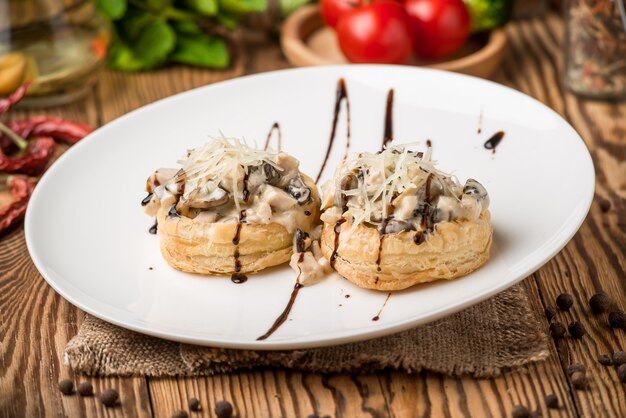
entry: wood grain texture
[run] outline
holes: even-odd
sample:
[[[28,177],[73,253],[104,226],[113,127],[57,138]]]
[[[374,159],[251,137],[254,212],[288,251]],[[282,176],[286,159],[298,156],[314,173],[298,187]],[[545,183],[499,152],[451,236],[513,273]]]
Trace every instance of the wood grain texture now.
[[[543,417],[626,417],[626,393],[613,368],[600,366],[595,358],[626,347],[625,331],[609,329],[605,315],[592,316],[586,300],[598,290],[606,291],[621,308],[626,308],[626,104],[584,101],[563,90],[561,85],[562,57],[562,21],[554,13],[546,18],[517,22],[507,28],[510,42],[507,54],[495,80],[538,98],[570,121],[589,145],[597,170],[596,199],[582,229],[558,256],[524,282],[531,295],[531,303],[539,316],[563,290],[572,293],[576,300],[571,312],[559,312],[556,319],[566,324],[578,319],[589,333],[580,340],[567,339],[555,341],[549,360],[488,380],[447,377],[424,372],[411,375],[391,371],[365,375],[337,374],[326,375],[273,370],[249,371],[202,378],[123,378],[101,379],[74,376],[62,363],[62,349],[77,330],[84,314],[59,297],[41,278],[27,254],[22,228],[0,237],[0,417],[31,416],[146,416],[169,417],[178,409],[186,409],[189,397],[198,397],[204,410],[191,416],[215,416],[212,409],[220,399],[233,403],[237,416],[305,417],[309,415],[392,417],[508,417],[515,405],[521,404],[542,412]],[[48,113],[97,125],[107,122],[142,105],[190,88],[237,76],[289,67],[276,45],[255,42],[240,51],[233,67],[223,73],[180,67],[139,74],[105,73],[91,96],[76,104],[52,109]],[[95,397],[64,396],[57,390],[57,382],[63,378],[92,382],[97,393],[112,386],[120,392],[121,405],[106,410]],[[586,364],[590,381],[587,391],[574,390],[563,369],[575,361]],[[562,404],[558,410],[546,410],[544,396],[554,392]]]

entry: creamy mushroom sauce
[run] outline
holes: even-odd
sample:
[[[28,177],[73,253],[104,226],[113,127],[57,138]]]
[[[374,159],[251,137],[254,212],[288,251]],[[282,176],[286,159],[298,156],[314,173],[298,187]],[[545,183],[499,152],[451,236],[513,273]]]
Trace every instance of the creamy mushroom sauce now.
[[[149,194],[142,202],[147,214],[154,217],[161,207],[173,216],[183,216],[200,222],[213,223],[238,223],[244,210],[247,224],[261,224],[278,223],[294,236],[294,253],[290,264],[299,274],[301,283],[313,281],[323,275],[325,261],[319,249],[318,239],[321,231],[316,219],[302,206],[311,202],[312,193],[300,174],[298,160],[284,152],[263,151],[254,149],[237,140],[218,138],[203,146],[190,151],[178,162],[182,165],[182,169],[159,168],[147,180],[146,189]],[[321,259],[321,264],[316,262]]]
[[[486,189],[477,181],[469,178],[463,187],[455,178],[436,169],[431,157],[431,147],[425,153],[412,151],[405,145],[396,145],[375,154],[367,153],[353,154],[338,167],[334,178],[323,185],[322,220],[327,223],[334,224],[343,219],[352,223],[352,231],[361,223],[377,228],[381,234],[386,234],[412,230],[417,231],[430,232],[436,223],[457,220],[475,221],[488,209],[489,199]],[[348,239],[349,232],[341,238]]]

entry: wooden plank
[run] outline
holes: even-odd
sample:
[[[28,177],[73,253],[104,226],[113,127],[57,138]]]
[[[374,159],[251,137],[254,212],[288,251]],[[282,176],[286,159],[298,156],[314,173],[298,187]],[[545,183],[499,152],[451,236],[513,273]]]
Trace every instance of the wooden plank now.
[[[543,305],[553,306],[558,295],[563,292],[574,294],[575,304],[569,312],[560,312],[556,318],[565,325],[574,320],[580,321],[588,332],[582,340],[566,339],[557,341],[560,362],[563,368],[574,362],[583,363],[587,368],[590,380],[588,389],[580,391],[570,387],[579,414],[585,416],[623,416],[626,412],[626,397],[625,386],[619,383],[614,368],[600,366],[597,361],[598,355],[626,349],[624,330],[613,330],[608,327],[606,315],[593,316],[588,306],[588,299],[598,291],[605,291],[623,310],[626,297],[625,269],[626,263],[626,230],[624,220],[626,216],[626,125],[624,117],[626,104],[621,104],[580,100],[562,88],[560,82],[563,65],[563,52],[561,48],[563,26],[561,20],[553,14],[543,22],[533,21],[514,26],[510,32],[513,48],[517,57],[516,68],[510,72],[524,72],[529,81],[521,90],[536,97],[566,117],[578,131],[590,148],[596,169],[596,199],[586,220],[581,229],[563,251],[536,274]],[[530,54],[522,54],[521,50],[528,50]],[[606,210],[602,210],[601,201]]]
[[[62,363],[64,346],[77,331],[83,317],[82,313],[54,292],[40,276],[28,255],[25,244],[23,228],[20,227],[2,238],[0,244],[0,342],[0,417],[36,416],[141,417],[151,416],[145,378],[124,378],[100,379],[74,376],[73,372]],[[92,382],[96,394],[107,388],[115,388],[120,394],[121,402],[118,407],[108,410],[94,397],[63,396],[58,389],[58,380],[70,378],[77,384],[84,381]]]
[[[81,311],[74,307],[54,292],[41,277],[30,259],[25,244],[23,227],[19,227],[0,238],[0,343],[0,417],[34,416],[139,417],[151,415],[145,379],[140,378],[112,379],[100,379],[76,376],[62,363],[64,346],[76,333],[84,315]],[[11,117],[17,118],[42,113],[88,123],[96,127],[99,119],[94,88],[88,96],[73,104],[46,109],[19,110],[11,111]],[[75,384],[85,381],[91,382],[96,394],[107,388],[115,388],[120,394],[121,403],[115,408],[106,410],[96,397],[63,396],[58,389],[58,381],[66,378],[74,380]],[[66,148],[60,147],[57,156]]]

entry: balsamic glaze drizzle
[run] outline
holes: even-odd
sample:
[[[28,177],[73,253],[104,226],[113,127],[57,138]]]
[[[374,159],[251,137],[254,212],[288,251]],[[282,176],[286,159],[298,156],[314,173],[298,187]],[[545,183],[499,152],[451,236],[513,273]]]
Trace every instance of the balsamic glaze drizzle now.
[[[153,194],[152,192],[149,192],[147,196],[141,201],[141,206],[146,206],[151,201]]]
[[[158,227],[158,223],[155,219],[155,223],[149,228],[148,232],[151,234],[157,234]]]
[[[427,147],[430,148],[432,147],[432,142],[429,138],[426,142]]]
[[[484,148],[490,150],[495,154],[496,152],[496,148],[504,137],[505,133],[504,131],[498,131],[487,140],[484,144]]]
[[[383,142],[381,150],[384,150],[389,143],[393,141],[393,109],[394,93],[394,89],[390,89],[387,96],[385,116],[384,133]]]
[[[299,291],[303,286],[297,281],[294,287],[287,305],[266,333],[261,336],[257,338],[257,341],[265,340],[271,335],[286,321],[293,306]]]
[[[248,190],[249,182],[249,172],[244,173],[243,182],[243,187],[242,194],[243,200],[246,204],[248,202],[250,195],[249,188]]]
[[[483,118],[483,110],[482,107],[479,116],[478,123],[477,134],[481,134],[482,130]]]
[[[243,222],[246,223],[246,209],[241,210],[238,222],[236,227],[234,236],[231,242],[236,246],[233,255],[235,262],[235,266],[234,268],[236,273],[239,273],[241,270],[241,264],[239,258],[240,254],[238,245],[240,241],[240,235]]]
[[[391,295],[391,292],[389,292],[383,304],[378,312],[372,319],[372,321],[377,321],[379,320],[383,310],[387,304],[389,299]]]
[[[179,213],[178,213],[176,208],[176,204],[173,204],[168,212],[168,217],[180,217]]]
[[[334,141],[336,133],[336,129],[338,121],[338,117],[341,109],[341,103],[344,99],[346,103],[347,133],[346,138],[346,146],[344,159],[347,157],[350,145],[350,106],[345,80],[342,78],[338,80],[336,92],[333,120],[331,132],[325,156],[318,174],[314,183],[318,183],[327,163]]]
[[[264,151],[268,149],[273,132],[275,131],[277,132],[278,146],[278,151],[282,151],[282,134],[280,126],[278,122],[274,122],[268,133],[264,147]]]
[[[231,281],[236,284],[240,284],[245,283],[248,279],[248,278],[245,274],[239,273],[233,273],[231,276]]]
[[[335,234],[334,247],[333,252],[330,258],[330,267],[334,269],[335,262],[338,255],[339,240],[341,231],[341,226],[345,221],[345,219],[340,219],[335,225],[333,229]]]

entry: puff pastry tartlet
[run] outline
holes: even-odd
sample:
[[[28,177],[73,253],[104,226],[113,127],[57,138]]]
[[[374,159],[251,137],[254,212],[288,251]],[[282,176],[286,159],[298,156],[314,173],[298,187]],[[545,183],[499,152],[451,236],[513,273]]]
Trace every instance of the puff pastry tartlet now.
[[[352,155],[337,168],[334,178],[323,186],[321,251],[332,267],[345,278],[364,288],[388,291],[405,289],[416,284],[442,279],[453,279],[467,274],[483,265],[488,260],[492,237],[488,195],[484,187],[475,180],[469,178],[463,187],[456,179],[437,170],[431,160],[431,147],[425,153],[412,151],[401,145],[388,148],[376,154],[364,153]]]
[[[298,234],[300,246],[319,223],[320,198],[313,180],[299,171],[299,161],[285,153],[254,149],[237,140],[217,138],[205,145],[190,151],[180,162],[182,169],[159,169],[149,177],[146,188],[149,194],[142,202],[148,215],[156,217],[162,255],[172,267],[187,272],[206,274],[211,273],[225,274],[254,272],[290,261]]]

